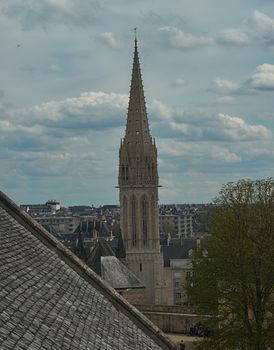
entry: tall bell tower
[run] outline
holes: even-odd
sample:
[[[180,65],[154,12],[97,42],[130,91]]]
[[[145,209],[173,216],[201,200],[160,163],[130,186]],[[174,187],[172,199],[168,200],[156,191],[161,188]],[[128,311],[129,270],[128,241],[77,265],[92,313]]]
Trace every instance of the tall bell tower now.
[[[159,232],[158,191],[158,186],[159,182],[157,164],[157,150],[156,145],[150,134],[139,60],[138,53],[137,40],[135,36],[135,42],[132,75],[125,136],[121,141],[119,156],[119,176],[121,223],[121,228],[126,254],[126,263],[129,269],[134,272],[145,285],[146,289],[145,302],[151,304],[158,304],[162,303],[163,272],[163,258],[160,252]]]

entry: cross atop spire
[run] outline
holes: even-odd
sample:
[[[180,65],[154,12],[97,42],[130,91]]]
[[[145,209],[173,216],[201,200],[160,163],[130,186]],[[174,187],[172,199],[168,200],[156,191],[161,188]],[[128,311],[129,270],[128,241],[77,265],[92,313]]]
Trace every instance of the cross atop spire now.
[[[135,36],[135,49],[137,49],[137,29],[135,26],[134,30]]]

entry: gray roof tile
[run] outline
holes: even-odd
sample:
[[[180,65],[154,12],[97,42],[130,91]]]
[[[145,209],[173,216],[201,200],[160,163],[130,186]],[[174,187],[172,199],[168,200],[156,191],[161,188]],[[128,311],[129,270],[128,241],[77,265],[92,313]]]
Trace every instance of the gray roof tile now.
[[[95,349],[172,349],[173,346],[158,329],[147,320],[135,309],[120,297],[89,269],[65,248],[25,214],[21,212],[7,197],[0,193],[0,340],[0,350],[29,349],[33,350],[52,349],[84,350]]]
[[[114,256],[101,256],[101,274],[102,278],[110,284],[113,288],[118,289],[126,289],[143,288],[145,287],[143,283],[124,265]]]

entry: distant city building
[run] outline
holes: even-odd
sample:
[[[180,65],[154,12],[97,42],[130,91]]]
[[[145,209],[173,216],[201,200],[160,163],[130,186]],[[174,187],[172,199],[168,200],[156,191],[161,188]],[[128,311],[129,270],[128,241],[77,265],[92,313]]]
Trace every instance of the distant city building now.
[[[156,257],[162,259],[161,264],[154,266],[161,277],[158,280],[162,287],[155,290],[149,283],[150,293],[157,291],[161,296],[161,303],[171,305],[181,305],[187,303],[185,284],[186,278],[191,271],[191,254],[196,248],[198,241],[192,237],[201,237],[208,231],[208,214],[213,205],[195,204],[162,204],[160,207],[159,224],[162,258],[157,249]],[[103,205],[97,208],[93,206],[81,205],[71,206],[67,208],[60,206],[59,210],[54,201],[49,201],[44,204],[26,205],[20,206],[25,210],[49,232],[55,236],[90,266],[91,257],[94,249],[102,237],[115,253],[116,257],[129,266],[124,255],[120,253],[124,250],[123,241],[119,240],[120,232],[120,207],[116,205]],[[146,289],[131,289],[127,292],[123,290],[123,295],[131,302],[135,304],[150,303],[155,303],[147,300],[148,291],[144,297],[147,286],[140,276],[140,265],[136,265],[139,269],[137,274],[132,268],[131,271],[142,281]],[[142,264],[142,271],[151,271],[149,266],[152,260],[146,260],[149,250],[144,249],[139,241],[140,251],[136,253],[138,257],[138,264]],[[113,258],[102,258],[103,264],[112,259],[118,262]],[[135,252],[130,257],[136,258]]]
[[[180,239],[170,245],[162,246],[162,250],[164,257],[164,265],[165,277],[169,284],[168,294],[169,304],[174,305],[181,305],[187,303],[188,300],[186,290],[186,279],[190,274],[192,269],[191,258],[192,254],[197,248],[197,239]]]
[[[169,233],[172,235],[170,236],[175,236],[185,238],[192,238],[194,234],[193,227],[194,218],[194,214],[189,212],[186,212],[179,215],[170,214],[164,215],[159,215],[159,226],[160,232]]]
[[[61,209],[60,202],[59,202],[55,200],[50,200],[43,204],[23,204],[19,206],[31,215],[36,215],[48,213],[55,213]]]
[[[51,233],[64,234],[73,234],[79,225],[82,219],[78,216],[51,216],[47,215],[49,216],[37,216],[35,219]]]

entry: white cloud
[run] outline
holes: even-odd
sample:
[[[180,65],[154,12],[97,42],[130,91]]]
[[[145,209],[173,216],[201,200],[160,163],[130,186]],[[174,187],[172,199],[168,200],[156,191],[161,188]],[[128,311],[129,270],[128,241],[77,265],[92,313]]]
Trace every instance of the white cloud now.
[[[37,135],[41,135],[44,131],[44,129],[42,125],[25,126],[26,125],[18,124],[17,122],[6,120],[0,120],[0,133],[4,133],[23,132],[29,134]]]
[[[270,159],[272,158],[271,162],[273,162],[274,156],[274,150],[273,143],[271,140],[262,142],[258,142],[258,141],[253,142],[252,147],[250,147],[250,144],[242,144],[242,153],[245,157],[249,159],[260,158],[264,157],[264,159]]]
[[[196,136],[196,138],[198,133],[200,137],[202,133],[200,127],[194,128],[190,125],[186,123],[183,123],[171,122],[169,126],[170,126],[171,129],[178,131],[181,133],[186,136]]]
[[[111,32],[106,32],[99,34],[98,38],[99,38],[101,42],[102,42],[108,46],[114,49],[118,49],[122,46],[120,41],[116,39],[113,33]]]
[[[266,112],[261,114],[260,115],[259,113],[258,118],[262,118],[263,120],[267,120],[274,121],[274,112]]]
[[[155,113],[159,119],[170,121],[168,120],[172,120],[172,110],[165,104],[159,100],[155,99],[154,99],[150,105],[149,107],[151,108],[151,112],[154,112],[155,110]]]
[[[97,14],[100,9],[97,1],[93,0],[81,0],[81,2],[66,0],[26,0],[23,2],[20,0],[3,0],[0,9],[5,15],[11,18],[18,18],[22,25],[23,30],[30,30],[36,27],[47,28],[51,23],[68,25],[87,26],[97,22]]]
[[[183,78],[178,78],[174,80],[171,85],[174,85],[172,86],[178,87],[187,85],[187,81]]]
[[[48,69],[49,72],[56,73],[61,71],[61,67],[59,65],[53,64],[49,66]]]
[[[232,163],[241,161],[241,157],[235,153],[224,146],[211,142],[207,142],[207,147],[202,143],[197,142],[195,143],[188,143],[177,140],[160,139],[157,143],[159,147],[159,152],[163,155],[174,157],[178,157],[186,160],[190,160],[194,162],[198,162],[202,163],[206,161],[208,162],[212,162],[216,161],[224,163]]]
[[[259,90],[274,90],[274,65],[264,63],[256,68],[255,72],[248,81],[249,86],[252,88]]]
[[[263,139],[271,139],[272,135],[271,131],[262,125],[252,125],[245,122],[242,118],[219,113],[216,120],[219,125],[219,129],[220,133],[229,138],[233,140],[242,140]]]
[[[49,101],[33,107],[17,110],[12,113],[17,120],[31,120],[36,122],[45,123],[49,121],[53,122],[74,120],[76,125],[84,121],[101,122],[104,120],[109,120],[115,116],[115,112],[125,110],[128,103],[128,95],[126,94],[107,93],[99,91],[100,92],[91,92],[83,92],[79,97],[69,98],[58,101]],[[96,108],[99,108],[100,106],[102,110],[108,111],[108,113],[101,113],[97,112]],[[117,115],[118,119],[121,116]],[[66,123],[64,123],[65,128]]]
[[[189,33],[185,33],[185,32],[175,27],[168,26],[160,27],[160,31],[163,37],[163,39],[168,46],[173,48],[184,49],[192,49],[201,47],[206,46],[211,46],[214,44],[214,40],[212,38],[203,36],[195,36]]]
[[[241,46],[250,43],[251,40],[248,34],[241,29],[233,28],[225,30],[219,35],[218,42],[222,43],[220,44],[230,45]]]
[[[230,105],[235,104],[236,100],[235,97],[231,96],[220,96],[216,98],[216,102],[221,105]]]
[[[273,46],[274,44],[274,19],[261,12],[257,10],[255,10],[253,14],[249,19],[248,22],[250,26],[259,37],[262,38],[267,46]]]
[[[274,91],[274,65],[266,63],[257,66],[254,73],[246,79],[239,82],[235,82],[228,80],[217,78],[212,82],[214,86],[216,91],[221,93],[238,95],[245,94],[252,94],[260,92],[269,91]],[[227,95],[223,98],[227,99]]]
[[[198,116],[186,115],[183,116],[183,121],[174,121],[170,123],[169,127],[187,137],[188,140],[210,140],[231,142],[240,141],[261,140],[270,139],[272,135],[271,131],[262,125],[255,125],[249,124],[242,118],[221,113],[214,115],[196,115]]]
[[[32,151],[28,151],[26,152],[22,152],[21,157],[22,159],[29,160],[41,160],[46,161],[50,160],[57,161],[68,161],[72,160],[73,156],[73,155],[67,152],[50,152]]]
[[[239,85],[236,83],[232,81],[227,80],[218,78],[216,78],[213,82],[215,86],[218,90],[226,93],[228,92],[232,93],[237,91],[239,89]]]

